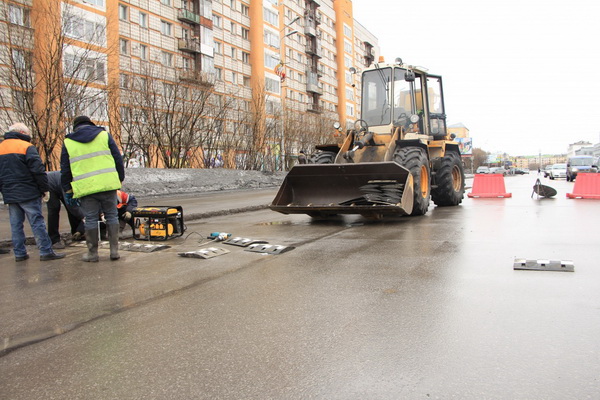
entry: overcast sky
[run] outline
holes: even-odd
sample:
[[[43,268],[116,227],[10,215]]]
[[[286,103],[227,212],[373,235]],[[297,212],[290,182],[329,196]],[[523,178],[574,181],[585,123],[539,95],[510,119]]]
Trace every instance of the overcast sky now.
[[[492,152],[508,152],[511,156],[566,153],[569,144],[584,140],[594,144],[600,141],[600,0],[422,0],[415,2],[396,0],[352,0],[355,19],[378,38],[382,54],[388,63],[400,56],[407,64],[427,67],[431,73],[443,76],[446,110],[448,124],[463,123],[470,131],[474,146]]]

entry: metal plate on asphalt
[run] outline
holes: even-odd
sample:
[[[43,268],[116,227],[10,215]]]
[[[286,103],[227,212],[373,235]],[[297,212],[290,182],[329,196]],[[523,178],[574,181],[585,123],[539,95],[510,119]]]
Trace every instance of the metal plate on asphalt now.
[[[206,259],[211,258],[225,254],[229,253],[229,250],[214,247],[210,247],[204,249],[193,251],[178,253],[179,256],[193,258],[199,258]]]
[[[251,244],[245,251],[255,252],[267,254],[277,255],[290,250],[294,249],[294,247],[282,246],[283,245],[260,244]]]
[[[171,246],[159,244],[156,245],[152,244],[143,244],[124,242],[119,242],[119,249],[121,250],[139,252],[143,252],[147,253],[156,251],[170,248]],[[102,242],[107,244],[101,247],[109,247],[108,242]]]
[[[246,247],[252,244],[258,244],[267,243],[267,241],[263,240],[259,240],[247,238],[235,237],[229,239],[222,243],[226,244],[244,247]]]
[[[560,261],[554,260],[537,260],[515,259],[514,264],[514,270],[526,270],[549,271],[553,271],[574,272],[574,265],[572,261],[568,261],[564,260]]]

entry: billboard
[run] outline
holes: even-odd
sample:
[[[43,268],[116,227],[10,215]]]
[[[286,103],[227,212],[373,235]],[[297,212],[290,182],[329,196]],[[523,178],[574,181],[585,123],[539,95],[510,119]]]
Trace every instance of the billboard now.
[[[455,138],[454,141],[458,142],[459,146],[459,149],[462,156],[471,156],[473,147],[472,146],[472,138]]]

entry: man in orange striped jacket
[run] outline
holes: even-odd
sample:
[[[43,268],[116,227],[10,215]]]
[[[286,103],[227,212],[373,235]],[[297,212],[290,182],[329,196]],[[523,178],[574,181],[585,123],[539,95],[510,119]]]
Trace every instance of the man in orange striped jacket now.
[[[58,259],[65,257],[65,253],[55,253],[52,248],[52,242],[47,232],[42,210],[42,199],[49,190],[48,181],[45,169],[37,150],[31,143],[31,134],[29,128],[22,123],[16,123],[9,128],[9,132],[5,133],[4,140],[0,145],[0,190],[2,194],[4,203],[9,205],[9,214],[14,255],[16,261],[26,261],[29,257],[25,244],[24,221],[27,216],[40,253],[40,261],[46,261]]]

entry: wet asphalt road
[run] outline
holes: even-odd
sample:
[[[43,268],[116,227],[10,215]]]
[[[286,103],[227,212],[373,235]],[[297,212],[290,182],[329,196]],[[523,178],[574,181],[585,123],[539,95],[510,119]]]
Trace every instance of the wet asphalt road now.
[[[286,216],[266,210],[189,221],[186,236],[167,242],[173,248],[153,253],[122,252],[123,260],[89,265],[78,261],[84,249],[70,247],[65,262],[41,263],[35,260],[17,264],[3,254],[0,275],[1,335],[8,350],[0,359],[0,392],[3,398],[184,399],[287,399],[310,398],[333,399],[452,399],[596,399],[600,390],[600,270],[598,260],[599,201],[565,199],[565,193],[572,191],[573,182],[542,180],[559,191],[555,199],[530,198],[535,174],[505,178],[511,199],[467,199],[457,208],[431,208],[427,216],[373,221],[354,216],[319,222],[302,215]],[[207,260],[178,257],[177,252],[203,248],[202,237],[216,230],[296,248],[280,255],[263,255],[218,243],[230,253]],[[573,260],[576,272],[514,271],[514,258]]]

